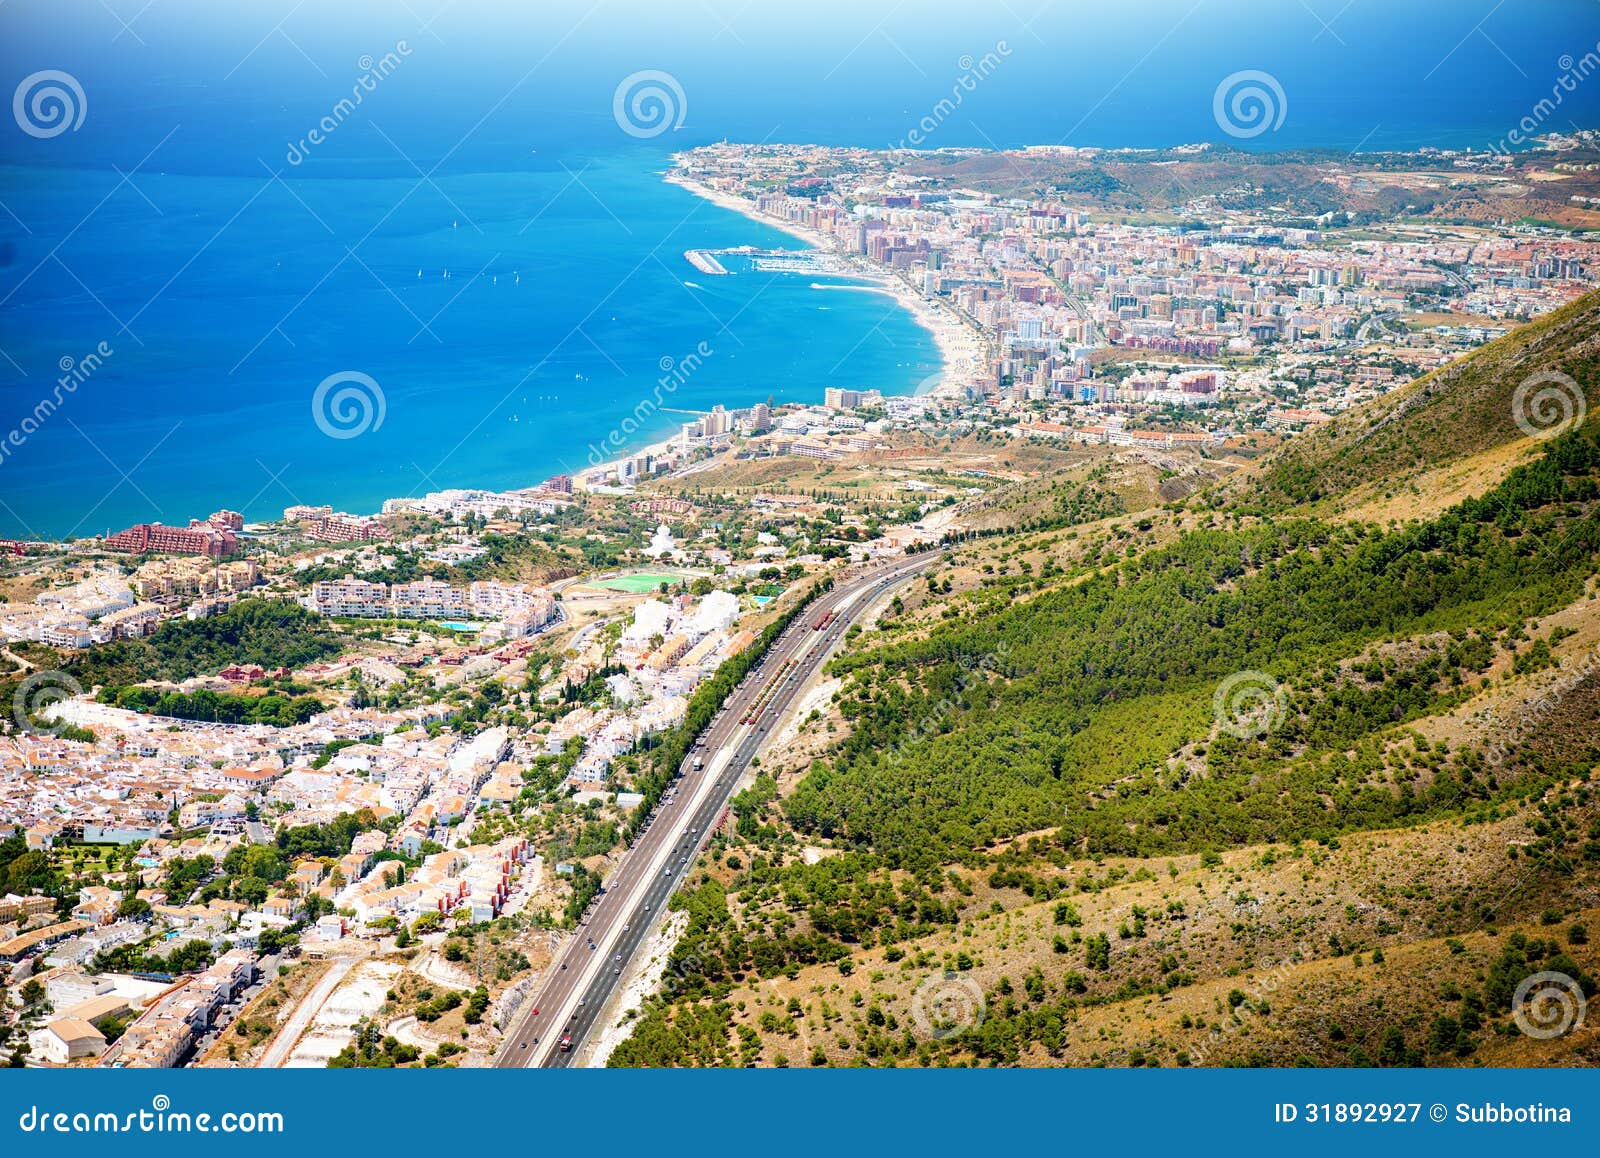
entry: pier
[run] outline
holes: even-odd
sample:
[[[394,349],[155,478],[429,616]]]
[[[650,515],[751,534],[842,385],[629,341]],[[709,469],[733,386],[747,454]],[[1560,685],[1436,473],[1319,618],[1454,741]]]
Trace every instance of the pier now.
[[[684,252],[684,257],[695,269],[704,274],[716,276],[726,276],[730,273],[711,253],[703,250],[692,249]]]

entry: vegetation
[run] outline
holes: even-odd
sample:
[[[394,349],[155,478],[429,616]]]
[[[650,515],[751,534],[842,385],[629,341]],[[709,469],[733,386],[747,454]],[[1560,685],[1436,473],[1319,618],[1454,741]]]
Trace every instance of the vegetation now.
[[[286,599],[244,599],[212,617],[193,621],[173,620],[162,624],[149,638],[119,641],[74,654],[64,669],[84,686],[119,686],[154,680],[175,682],[215,673],[230,664],[256,665],[266,669],[301,667],[339,652],[341,645],[337,634],[321,617]]]
[[[853,730],[831,765],[815,768],[786,803],[785,813],[798,830],[875,851],[893,865],[934,865],[1014,834],[1061,824],[1061,839],[1094,852],[1153,855],[1215,846],[1332,835],[1417,818],[1535,783],[1497,784],[1465,753],[1432,761],[1426,784],[1400,777],[1373,732],[1448,704],[1491,656],[1494,632],[1570,602],[1580,594],[1600,552],[1600,514],[1594,508],[1600,453],[1594,434],[1574,431],[1484,497],[1466,501],[1431,522],[1394,530],[1296,520],[1191,532],[1174,544],[1021,601],[996,597],[928,633],[839,661],[834,670],[850,678],[839,704]],[[1211,735],[1214,692],[1224,678],[1255,671],[1284,689],[1283,721],[1261,736]],[[1413,662],[1374,661],[1368,650],[1388,638],[1446,634],[1436,652]],[[1182,745],[1208,741],[1199,776],[1169,759]]]
[[[313,696],[290,697],[276,694],[257,696],[213,692],[208,690],[185,693],[138,687],[108,687],[101,688],[97,696],[99,702],[142,713],[188,720],[236,724],[264,724],[275,727],[288,727],[304,723],[325,708],[322,702]]]
[[[1516,381],[1545,366],[1595,383],[1593,301],[1531,328],[1277,456],[1259,489],[1216,492],[1129,519],[1105,476],[1000,494],[980,505],[996,523],[952,541],[946,567],[892,605],[867,645],[833,662],[841,683],[826,718],[837,737],[810,767],[761,776],[734,801],[735,831],[719,833],[697,878],[672,899],[687,924],[615,1065],[1031,1064],[1057,1059],[1132,1065],[1375,1065],[1508,1064],[1513,992],[1533,971],[1554,971],[1593,994],[1592,912],[1582,912],[1600,861],[1600,801],[1591,784],[1600,760],[1600,678],[1568,642],[1591,611],[1600,559],[1600,421],[1530,446],[1518,464],[1452,507],[1405,524],[1335,521],[1318,501],[1525,436],[1509,415]],[[983,1012],[945,1036],[919,1024],[913,990],[939,978]],[[1499,688],[1536,697],[1530,718],[1459,735],[1458,716],[1481,720]],[[1222,696],[1242,679],[1254,697],[1240,713]],[[1543,936],[1496,930],[1536,912]],[[1411,993],[1419,977],[1444,978],[1437,992]]]

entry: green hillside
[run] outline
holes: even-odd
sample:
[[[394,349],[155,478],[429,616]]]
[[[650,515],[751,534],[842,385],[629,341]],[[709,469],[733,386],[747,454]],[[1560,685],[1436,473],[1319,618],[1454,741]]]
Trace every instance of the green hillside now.
[[[1511,406],[1519,382],[1547,367],[1596,386],[1594,297],[1282,452],[1257,493],[1206,497],[1189,509],[1047,532],[1028,530],[957,545],[926,584],[939,598],[901,600],[831,666],[836,688],[807,731],[835,736],[822,758],[795,766],[773,751],[676,906],[688,923],[668,962],[666,996],[651,1001],[611,1064],[1466,1064],[1485,1059],[1552,1065],[1595,1043],[1558,1040],[1530,1056],[1509,1015],[1507,979],[1546,966],[1592,990],[1597,969],[1583,921],[1600,882],[1600,587],[1600,423],[1591,420],[1537,441],[1489,490],[1407,523],[1330,522],[1308,501],[1524,437]],[[950,987],[987,1012],[962,1033],[914,1033],[919,985]],[[1283,985],[1316,1011],[1243,1020],[1242,978],[1276,960]],[[1331,1010],[1342,1020],[1331,1037],[1309,1026]],[[1370,968],[1401,953],[1415,970]],[[1496,927],[1521,925],[1515,942],[1499,943]],[[1571,924],[1562,940],[1538,930]],[[1165,1021],[1150,1006],[1176,1002]]]
[[[1242,481],[1232,488],[1232,498],[1241,505],[1276,509],[1317,500],[1378,479],[1392,479],[1559,427],[1563,419],[1584,415],[1593,424],[1600,401],[1600,294],[1598,290],[1382,398],[1339,416],[1327,426],[1296,439],[1280,452],[1259,477]]]

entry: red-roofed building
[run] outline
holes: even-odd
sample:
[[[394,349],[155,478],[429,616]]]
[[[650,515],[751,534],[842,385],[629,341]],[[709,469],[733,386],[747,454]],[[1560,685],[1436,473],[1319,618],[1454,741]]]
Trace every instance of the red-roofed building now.
[[[187,529],[167,526],[159,523],[139,524],[106,537],[106,549],[132,553],[195,554],[218,558],[234,553],[237,549],[237,539],[231,530],[196,521]]]

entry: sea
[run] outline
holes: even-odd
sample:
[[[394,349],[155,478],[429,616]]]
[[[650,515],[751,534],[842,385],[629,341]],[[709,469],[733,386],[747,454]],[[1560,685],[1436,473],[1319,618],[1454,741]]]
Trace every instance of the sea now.
[[[1152,0],[1102,4],[817,3],[804,6],[419,0],[225,5],[167,0],[142,8],[85,0],[16,0],[0,7],[0,88],[14,92],[10,119],[0,118],[0,537],[48,538],[102,533],[144,520],[181,524],[224,507],[264,520],[297,503],[373,512],[384,500],[452,487],[524,487],[655,442],[710,406],[820,401],[827,385],[911,392],[940,368],[932,337],[887,295],[818,290],[835,279],[729,259],[730,276],[704,275],[684,259],[686,249],[801,248],[796,239],[664,182],[674,151],[721,140],[891,147],[1162,147],[1201,141],[1252,149],[1484,148],[1501,142],[1556,90],[1562,99],[1537,115],[1544,132],[1600,125],[1600,81],[1584,71],[1600,32],[1591,0],[1531,5]],[[1238,75],[1268,106],[1261,131],[1218,119],[1223,82]]]

